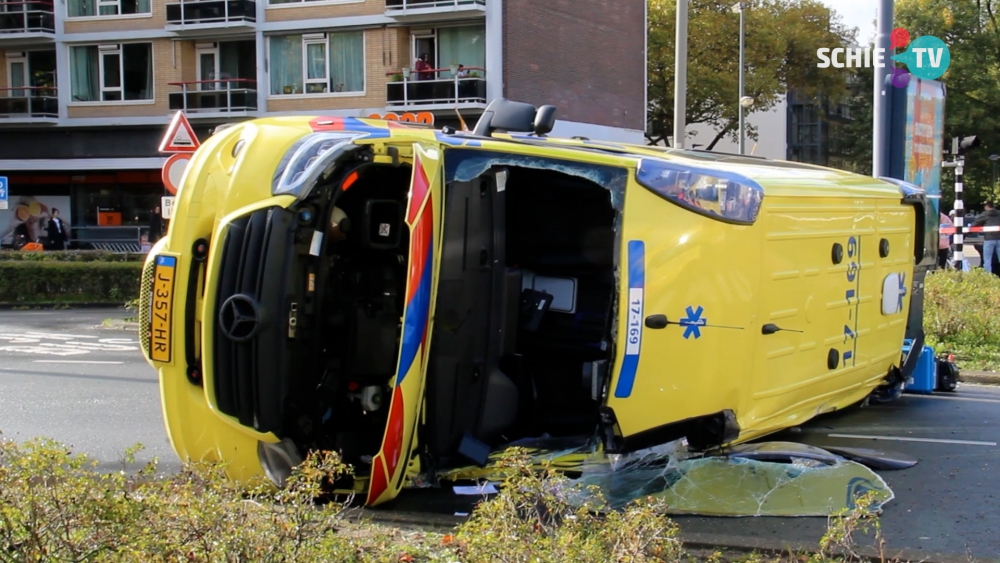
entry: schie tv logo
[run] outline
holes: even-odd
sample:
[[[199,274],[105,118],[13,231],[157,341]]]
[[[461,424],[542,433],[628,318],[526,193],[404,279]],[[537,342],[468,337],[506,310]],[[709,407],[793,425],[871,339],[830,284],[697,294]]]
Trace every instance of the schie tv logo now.
[[[903,89],[908,85],[910,74],[924,80],[936,80],[944,74],[950,65],[950,52],[948,46],[940,39],[934,36],[921,36],[911,42],[909,32],[903,28],[895,28],[891,34],[891,44],[893,52],[902,47],[908,47],[903,53],[890,55],[890,59],[904,64],[907,68],[892,67],[891,78],[893,86]],[[885,49],[857,48],[819,48],[816,53],[819,59],[818,68],[858,68],[885,67]]]

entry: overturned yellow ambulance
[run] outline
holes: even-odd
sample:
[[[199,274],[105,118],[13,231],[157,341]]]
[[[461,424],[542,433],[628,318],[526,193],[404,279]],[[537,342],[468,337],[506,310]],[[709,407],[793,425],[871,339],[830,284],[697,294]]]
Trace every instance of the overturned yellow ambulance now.
[[[552,129],[554,109],[501,100],[492,103],[473,133],[346,117],[283,117],[246,121],[214,134],[194,155],[182,182],[168,235],[152,249],[145,267],[140,308],[143,351],[160,376],[164,417],[171,442],[182,460],[225,460],[234,479],[265,475],[280,485],[303,456],[314,450],[338,451],[356,471],[351,486],[372,505],[389,501],[418,474],[485,461],[490,451],[530,436],[592,436],[606,452],[631,452],[684,437],[694,450],[747,441],[864,400],[872,393],[899,387],[914,267],[926,257],[925,195],[912,186],[797,163],[544,136]]]

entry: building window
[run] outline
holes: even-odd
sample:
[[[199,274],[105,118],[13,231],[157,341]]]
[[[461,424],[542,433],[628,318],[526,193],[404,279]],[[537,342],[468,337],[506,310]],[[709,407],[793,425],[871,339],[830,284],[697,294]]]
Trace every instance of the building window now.
[[[142,14],[151,14],[150,0],[68,0],[68,17],[77,17],[112,16]]]
[[[274,36],[269,38],[270,94],[277,95],[339,93],[361,93],[365,91],[364,74],[364,43],[363,32]]]
[[[448,68],[452,66],[462,65],[467,68],[485,68],[485,26],[463,26],[461,27],[446,27],[437,29],[438,49],[438,62],[439,68]],[[449,73],[442,73],[441,78],[452,78]]]
[[[107,102],[149,100],[153,100],[153,82],[152,45],[147,43],[76,46],[71,48],[71,70],[72,102]]]

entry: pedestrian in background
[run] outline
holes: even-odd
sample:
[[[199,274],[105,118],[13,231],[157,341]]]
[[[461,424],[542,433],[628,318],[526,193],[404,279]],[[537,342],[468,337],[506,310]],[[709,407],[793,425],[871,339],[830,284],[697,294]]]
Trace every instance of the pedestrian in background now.
[[[984,269],[988,272],[992,273],[992,262],[995,255],[1000,257],[1000,229],[996,231],[984,232],[984,240],[982,256],[982,264]],[[1000,227],[1000,211],[996,210],[992,201],[985,203],[985,211],[973,222],[972,227]]]
[[[954,228],[951,218],[943,213],[940,213],[939,241],[938,262],[938,267],[944,269],[948,267],[952,241],[951,229]]]
[[[163,231],[163,220],[161,215],[160,206],[155,207],[150,216],[149,223],[148,240],[150,244],[154,244],[162,237]]]
[[[60,218],[58,209],[52,207],[50,218],[47,227],[47,234],[50,250],[66,250],[66,243],[68,239],[68,228],[65,222]]]

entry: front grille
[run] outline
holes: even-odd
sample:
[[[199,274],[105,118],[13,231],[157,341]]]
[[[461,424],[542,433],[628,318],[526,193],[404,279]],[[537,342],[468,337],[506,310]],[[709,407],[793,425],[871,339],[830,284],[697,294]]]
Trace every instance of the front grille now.
[[[231,222],[223,243],[219,269],[213,333],[214,355],[214,389],[219,410],[262,432],[273,431],[280,427],[285,381],[283,322],[287,317],[286,290],[294,239],[293,213],[281,208],[274,207],[257,211]],[[223,315],[227,303],[234,295],[244,308],[244,314],[252,310],[257,326],[233,326],[231,311]]]
[[[150,343],[151,303],[155,260],[149,259],[145,265],[142,272],[138,310],[139,336],[141,348],[144,355],[149,359],[150,353]]]

